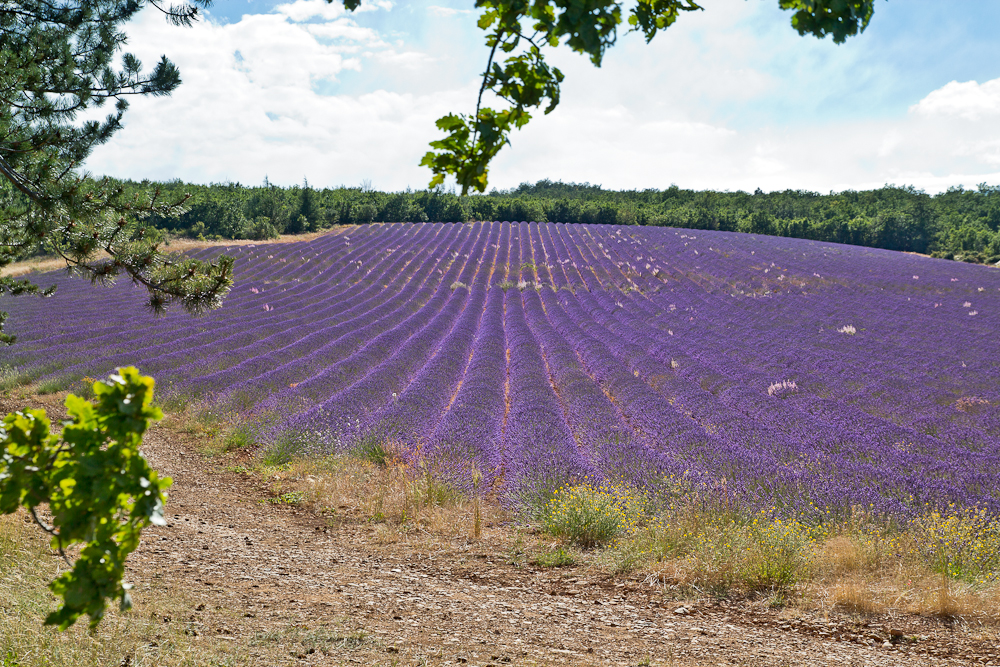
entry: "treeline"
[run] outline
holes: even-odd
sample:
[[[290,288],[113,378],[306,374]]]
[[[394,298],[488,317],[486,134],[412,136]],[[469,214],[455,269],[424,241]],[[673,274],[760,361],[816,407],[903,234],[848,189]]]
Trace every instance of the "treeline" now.
[[[697,191],[672,186],[663,190],[621,191],[605,190],[598,185],[542,181],[464,198],[443,190],[387,193],[364,188],[315,189],[307,185],[284,188],[267,183],[254,187],[237,184],[127,183],[128,188],[159,189],[166,195],[190,194],[187,212],[176,218],[150,220],[160,230],[194,237],[262,240],[285,234],[312,232],[340,224],[409,221],[463,222],[473,220],[546,221],[576,223],[664,226],[744,232],[810,239],[929,254],[971,262],[1000,263],[1000,186],[981,185],[974,190],[957,187],[933,196],[911,187],[886,186],[876,190],[822,194],[799,190],[764,193]]]

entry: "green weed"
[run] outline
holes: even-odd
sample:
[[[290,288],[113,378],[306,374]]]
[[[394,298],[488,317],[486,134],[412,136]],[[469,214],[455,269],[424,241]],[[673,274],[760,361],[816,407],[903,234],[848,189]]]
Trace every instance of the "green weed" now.
[[[301,505],[305,499],[304,493],[300,491],[291,491],[267,499],[267,502],[274,504],[283,504],[295,506]]]
[[[988,514],[985,509],[967,508],[951,508],[950,511],[933,510],[912,522],[910,528],[915,543],[914,548],[920,556],[935,572],[971,584],[984,584],[1000,575],[1000,519]]]
[[[569,567],[575,565],[577,561],[576,557],[561,545],[554,550],[537,554],[532,561],[535,566],[546,568],[552,568]]]
[[[248,424],[238,424],[229,430],[223,438],[222,449],[225,452],[241,449],[246,449],[255,446],[257,443],[253,428]]]
[[[50,363],[40,366],[36,366],[29,368],[22,368],[9,364],[0,365],[0,391],[8,391],[15,388],[29,385],[36,381],[39,377],[56,371],[60,368],[64,367],[67,362],[63,361]]]
[[[418,510],[428,507],[441,507],[458,500],[461,494],[456,489],[440,480],[429,469],[425,469],[422,474],[415,477],[409,486],[409,497]]]
[[[169,393],[165,391],[161,394],[158,383],[156,399],[154,397],[154,404],[158,407],[165,413],[176,414],[183,413],[194,400],[192,396],[181,393]]]
[[[37,393],[41,395],[51,394],[60,392],[70,388],[79,379],[68,375],[61,375],[53,377],[40,381],[36,387]]]
[[[287,432],[282,434],[276,442],[265,451],[262,461],[265,466],[278,466],[289,463],[294,459],[299,456],[304,447],[304,443],[293,433]]]
[[[369,434],[360,439],[356,444],[352,450],[352,455],[360,459],[374,464],[381,468],[386,468],[393,457],[387,446],[384,438],[373,434]]]

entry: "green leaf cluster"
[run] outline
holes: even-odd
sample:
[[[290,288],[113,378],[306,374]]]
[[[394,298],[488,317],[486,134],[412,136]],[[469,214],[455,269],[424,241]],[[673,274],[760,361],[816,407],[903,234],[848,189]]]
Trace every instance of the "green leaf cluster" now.
[[[874,12],[874,0],[779,0],[779,6],[784,10],[793,11],[791,25],[802,35],[810,34],[822,38],[829,34],[837,44],[845,42],[848,37],[857,35],[867,27]]]
[[[118,600],[122,609],[130,608],[129,584],[123,583],[126,557],[139,546],[141,529],[151,524],[164,525],[163,509],[171,479],[159,477],[139,451],[143,435],[152,421],[162,418],[160,410],[151,404],[155,382],[129,366],[94,384],[95,404],[71,394],[65,399],[69,418],[58,435],[54,433],[44,410],[28,409],[7,415],[0,426],[0,513],[11,514],[23,506],[52,537],[52,546],[66,557],[66,549],[76,544],[84,544],[71,568],[51,582],[50,589],[64,601],[61,607],[47,616],[45,623],[64,629],[74,624],[82,614],[88,614],[92,628],[104,617],[108,600]],[[52,517],[50,526],[39,517],[38,507],[46,504]]]

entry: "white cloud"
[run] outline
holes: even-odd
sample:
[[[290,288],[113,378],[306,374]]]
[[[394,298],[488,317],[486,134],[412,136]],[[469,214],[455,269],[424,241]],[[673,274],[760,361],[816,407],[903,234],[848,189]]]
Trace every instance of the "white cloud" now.
[[[333,40],[343,39],[355,42],[364,42],[370,47],[378,46],[383,47],[388,46],[378,35],[374,30],[359,26],[353,21],[345,19],[341,19],[325,23],[309,24],[305,26],[309,33],[317,37]]]
[[[402,52],[386,50],[372,54],[372,58],[381,64],[397,68],[402,68],[408,70],[418,70],[434,63],[436,59],[424,53],[417,51],[402,51]]]
[[[333,20],[347,13],[341,2],[328,2],[324,0],[295,0],[294,2],[276,5],[274,11],[296,22],[301,22],[313,18],[318,18],[324,20]],[[354,12],[367,12],[381,10],[390,10],[394,4],[389,0],[369,0],[362,3]]]
[[[318,184],[355,184],[368,177],[379,187],[396,187],[408,183],[422,185],[430,178],[416,165],[436,133],[433,120],[475,95],[473,89],[423,95],[403,94],[384,90],[358,95],[324,95],[315,91],[315,82],[335,80],[346,69],[360,69],[383,60],[395,67],[417,68],[428,60],[423,54],[394,50],[376,32],[363,27],[355,31],[346,18],[335,18],[326,23],[292,23],[289,17],[317,16],[315,8],[301,9],[306,0],[300,0],[279,13],[248,16],[233,24],[201,23],[187,30],[167,26],[155,13],[144,13],[130,29],[131,42],[144,62],[153,62],[163,52],[176,61],[184,82],[170,98],[133,100],[122,130],[110,144],[98,148],[87,164],[90,171],[125,177],[166,179],[176,177],[201,182],[231,180],[258,184],[267,174],[274,183],[298,183],[305,176]],[[347,58],[341,53],[359,41],[369,50],[372,60]],[[330,44],[325,38],[338,35]]]
[[[975,81],[960,82],[952,81],[941,88],[932,92],[911,108],[912,112],[929,117],[958,117],[967,120],[975,121],[992,116],[1000,115],[1000,78],[979,84]]]
[[[466,9],[464,10],[432,5],[426,9],[433,15],[443,17],[448,17],[465,14],[469,14],[473,11]]]
[[[817,190],[878,187],[890,181],[938,191],[952,185],[1000,181],[1000,79],[949,83],[889,112],[873,105],[869,114],[858,110],[887,84],[882,71],[867,74],[868,89],[858,83],[857,68],[868,62],[866,51],[800,38],[783,23],[762,21],[763,6],[739,1],[682,17],[672,30],[647,46],[635,35],[623,37],[597,70],[585,58],[561,49],[552,59],[566,74],[561,105],[551,115],[538,114],[525,130],[516,133],[491,169],[491,185],[507,187],[544,177],[598,183],[614,188],[683,187],[744,190],[798,188]],[[177,62],[185,83],[169,98],[135,100],[125,119],[126,128],[87,162],[91,172],[135,178],[260,182],[265,174],[276,183],[297,183],[306,175],[316,185],[356,184],[367,178],[378,188],[424,187],[431,175],[418,164],[430,141],[440,137],[433,120],[448,112],[472,112],[486,53],[471,16],[430,22],[444,30],[467,30],[472,39],[423,40],[383,26],[400,8],[369,22],[323,0],[295,0],[268,14],[248,15],[231,24],[202,23],[188,30],[170,27],[154,12],[145,12],[129,27],[130,43],[147,64],[165,53]],[[858,98],[846,114],[827,112],[845,94]],[[426,5],[424,14],[456,16],[447,8]],[[384,11],[391,3],[364,3],[365,12]],[[399,14],[396,25],[407,25],[409,14]]]
[[[312,18],[318,18],[326,20],[332,20],[344,15],[346,11],[341,3],[335,2],[329,3],[324,0],[296,0],[295,2],[277,5],[275,11],[293,21],[300,22]]]

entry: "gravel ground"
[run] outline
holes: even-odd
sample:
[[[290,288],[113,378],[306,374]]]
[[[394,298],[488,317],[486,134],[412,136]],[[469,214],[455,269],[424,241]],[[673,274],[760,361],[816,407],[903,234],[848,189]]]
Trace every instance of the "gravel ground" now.
[[[320,516],[298,508],[264,502],[268,492],[259,476],[227,472],[217,459],[206,459],[169,428],[157,427],[149,434],[144,450],[154,467],[175,479],[168,508],[169,527],[149,530],[131,561],[131,580],[182,592],[192,608],[183,621],[198,641],[231,643],[233,659],[239,664],[590,665],[810,665],[894,666],[1000,664],[997,630],[915,616],[861,618],[799,610],[779,610],[751,601],[677,600],[664,588],[635,578],[614,578],[589,566],[539,570],[516,554],[524,536],[505,526],[488,527],[480,541],[415,534],[388,544],[376,526],[360,522],[330,528]]]

